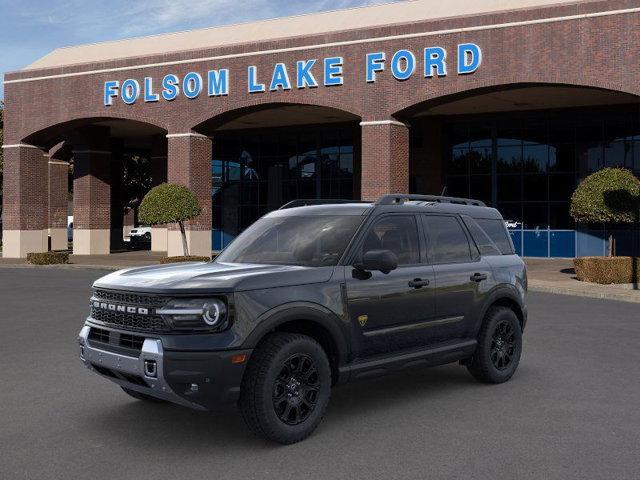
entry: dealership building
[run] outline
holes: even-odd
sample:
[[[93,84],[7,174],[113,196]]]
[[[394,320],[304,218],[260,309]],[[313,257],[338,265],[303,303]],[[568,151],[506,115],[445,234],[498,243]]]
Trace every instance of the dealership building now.
[[[569,214],[569,197],[581,179],[605,166],[621,166],[640,172],[640,7],[637,0],[578,1],[574,0],[418,0],[57,49],[22,70],[5,74],[4,188],[3,193],[3,257],[24,257],[28,253],[67,248],[67,202],[69,161],[73,166],[73,249],[75,254],[107,254],[121,241],[123,227],[121,197],[124,155],[144,155],[151,163],[151,185],[167,182],[185,185],[196,194],[203,212],[186,226],[192,254],[205,254],[222,248],[258,217],[292,199],[375,199],[386,193],[446,194],[479,199],[499,209],[508,223],[517,251],[525,256],[560,257],[603,254],[608,233],[603,225],[575,225]],[[182,254],[179,230],[173,225],[153,228],[152,250]],[[617,232],[619,253],[634,243],[633,230]]]

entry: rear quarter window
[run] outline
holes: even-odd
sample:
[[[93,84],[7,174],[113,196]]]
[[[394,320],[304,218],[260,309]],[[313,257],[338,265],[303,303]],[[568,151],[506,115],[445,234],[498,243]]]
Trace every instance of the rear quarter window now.
[[[480,219],[476,218],[475,220],[497,247],[503,255],[507,255],[514,254],[514,248],[512,243],[504,221],[501,219]]]

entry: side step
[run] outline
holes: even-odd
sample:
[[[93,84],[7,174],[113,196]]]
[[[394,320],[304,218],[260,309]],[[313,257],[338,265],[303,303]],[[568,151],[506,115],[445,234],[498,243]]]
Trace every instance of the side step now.
[[[350,364],[340,367],[340,381],[349,381],[361,378],[380,375],[414,366],[434,366],[459,361],[472,355],[476,348],[477,342],[474,338],[427,349],[406,351],[390,355],[378,356],[364,360],[357,360]]]

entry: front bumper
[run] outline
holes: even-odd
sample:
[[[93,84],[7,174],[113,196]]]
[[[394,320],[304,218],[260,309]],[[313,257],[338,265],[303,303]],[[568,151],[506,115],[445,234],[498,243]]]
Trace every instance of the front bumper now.
[[[164,400],[198,410],[212,410],[237,400],[240,392],[240,384],[251,350],[191,352],[164,350],[161,338],[145,337],[139,352],[113,350],[108,345],[93,341],[90,337],[91,325],[85,325],[79,333],[80,358],[88,369],[112,381],[120,386]],[[240,363],[235,363],[231,360],[243,355],[246,359]]]

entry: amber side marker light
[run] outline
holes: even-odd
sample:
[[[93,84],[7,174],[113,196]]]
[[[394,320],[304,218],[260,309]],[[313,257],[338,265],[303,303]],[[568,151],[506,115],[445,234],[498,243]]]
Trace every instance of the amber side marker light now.
[[[241,364],[245,362],[247,358],[247,355],[245,354],[240,354],[236,355],[233,355],[231,358],[231,363],[236,364]]]

